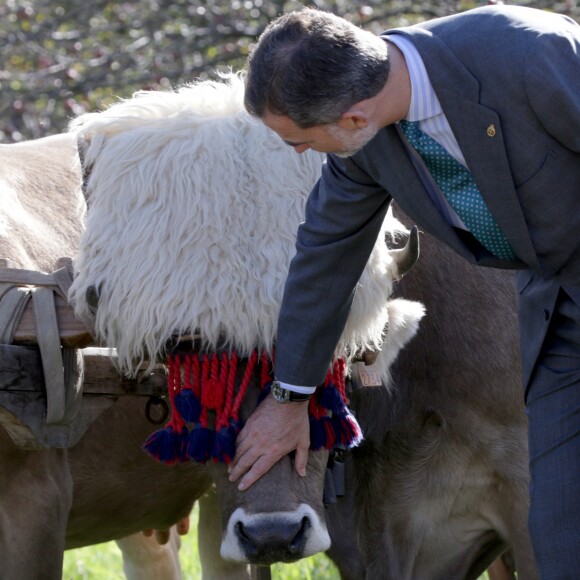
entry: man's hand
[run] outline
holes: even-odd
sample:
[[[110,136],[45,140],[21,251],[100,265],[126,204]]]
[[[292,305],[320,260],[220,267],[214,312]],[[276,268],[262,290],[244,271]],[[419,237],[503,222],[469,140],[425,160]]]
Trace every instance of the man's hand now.
[[[258,407],[250,417],[237,438],[237,448],[235,456],[229,468],[229,481],[236,481],[243,476],[238,488],[244,490],[248,488],[263,475],[279,460],[292,451],[296,451],[294,461],[296,472],[301,476],[305,476],[310,440],[308,412],[308,402],[294,402],[283,404],[278,403],[269,395]]]

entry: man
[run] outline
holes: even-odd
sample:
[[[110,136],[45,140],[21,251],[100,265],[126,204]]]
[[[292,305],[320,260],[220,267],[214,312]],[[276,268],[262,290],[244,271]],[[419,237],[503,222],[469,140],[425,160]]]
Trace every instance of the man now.
[[[277,338],[276,369],[278,397],[306,398],[323,379],[347,317],[356,286],[392,197],[412,220],[476,265],[517,269],[524,388],[529,425],[531,484],[530,530],[542,578],[576,578],[580,567],[580,205],[580,27],[569,18],[523,7],[489,6],[374,36],[330,14],[308,9],[281,16],[265,30],[247,64],[246,107],[299,153],[309,148],[329,153],[320,178],[310,195],[285,290]],[[258,408],[241,433],[229,477],[246,489],[284,454],[295,451],[295,469],[303,475],[309,441],[305,402],[280,404],[271,397]]]

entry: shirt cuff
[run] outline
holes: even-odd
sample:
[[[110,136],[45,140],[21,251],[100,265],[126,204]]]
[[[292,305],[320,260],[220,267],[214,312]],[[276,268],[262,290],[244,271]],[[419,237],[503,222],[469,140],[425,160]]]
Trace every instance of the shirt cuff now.
[[[298,393],[303,394],[312,394],[316,391],[316,387],[291,385],[286,383],[280,382],[280,386],[285,389]]]

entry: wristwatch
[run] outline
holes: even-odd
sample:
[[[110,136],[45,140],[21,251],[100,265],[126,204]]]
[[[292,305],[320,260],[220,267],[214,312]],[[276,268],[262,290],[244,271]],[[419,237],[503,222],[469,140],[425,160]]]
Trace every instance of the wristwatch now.
[[[279,403],[304,402],[309,400],[311,395],[310,394],[300,393],[284,388],[281,386],[280,382],[276,380],[272,382],[271,389],[271,393],[275,400]]]

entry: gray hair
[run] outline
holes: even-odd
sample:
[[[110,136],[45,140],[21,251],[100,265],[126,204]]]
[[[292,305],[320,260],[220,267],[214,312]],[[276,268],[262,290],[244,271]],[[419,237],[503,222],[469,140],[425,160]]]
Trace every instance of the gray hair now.
[[[260,37],[247,62],[246,73],[245,107],[251,115],[262,118],[267,112],[287,116],[301,128],[334,123],[357,102],[373,97],[382,89],[388,79],[389,65],[386,43],[379,37],[354,25],[339,17],[327,12],[306,8],[286,14],[271,22]]]

